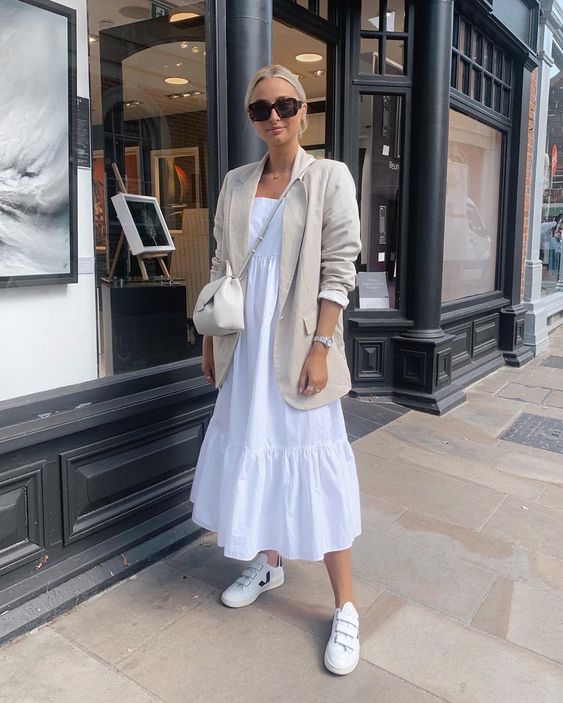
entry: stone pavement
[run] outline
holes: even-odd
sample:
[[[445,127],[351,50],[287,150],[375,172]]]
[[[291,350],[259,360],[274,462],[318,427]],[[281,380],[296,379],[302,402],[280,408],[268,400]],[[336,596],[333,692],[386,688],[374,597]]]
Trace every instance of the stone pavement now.
[[[5,703],[204,703],[282,701],[288,703],[365,701],[387,703],[560,703],[563,699],[563,457],[559,452],[522,444],[528,427],[509,429],[522,414],[530,415],[537,431],[543,417],[563,421],[563,369],[542,363],[549,356],[563,358],[563,327],[550,338],[550,351],[521,369],[504,368],[467,390],[468,402],[442,418],[411,412],[354,442],[363,500],[363,531],[353,549],[356,594],[361,617],[362,660],[353,675],[339,678],[323,670],[322,657],[332,615],[331,589],[322,563],[286,562],[286,583],[246,608],[231,611],[220,604],[219,592],[239,574],[240,563],[224,559],[210,534],[0,649],[0,702]],[[545,432],[557,435],[558,426],[551,424]]]

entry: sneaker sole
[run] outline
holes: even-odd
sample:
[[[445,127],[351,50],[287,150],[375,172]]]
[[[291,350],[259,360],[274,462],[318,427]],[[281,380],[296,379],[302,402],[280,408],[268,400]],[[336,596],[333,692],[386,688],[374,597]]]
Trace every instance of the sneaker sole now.
[[[261,594],[265,592],[276,588],[284,584],[284,575],[282,575],[282,578],[277,581],[272,582],[265,586],[256,594],[252,597],[244,600],[230,601],[226,599],[221,594],[221,600],[223,604],[229,607],[234,608],[243,607],[252,604]]]
[[[332,673],[339,675],[346,675],[352,672],[357,666],[359,662],[359,654],[355,662],[349,666],[345,668],[338,668],[333,665],[327,657],[325,652],[324,661],[325,667]]]

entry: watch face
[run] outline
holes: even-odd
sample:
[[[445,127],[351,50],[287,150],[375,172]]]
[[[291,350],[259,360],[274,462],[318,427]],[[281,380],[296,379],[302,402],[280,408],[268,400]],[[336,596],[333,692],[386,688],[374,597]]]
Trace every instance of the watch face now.
[[[328,338],[330,339],[327,339],[326,346],[328,347],[332,347],[333,343],[333,339],[332,338]]]

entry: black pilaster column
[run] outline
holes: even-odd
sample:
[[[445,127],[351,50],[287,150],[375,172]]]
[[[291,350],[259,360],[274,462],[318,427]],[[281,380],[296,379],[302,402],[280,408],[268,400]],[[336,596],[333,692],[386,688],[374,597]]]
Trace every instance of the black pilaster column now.
[[[441,336],[440,322],[448,149],[449,101],[454,0],[426,0],[417,4],[413,80],[412,160],[410,230],[415,235],[409,239],[409,276],[411,280],[408,316],[415,322],[411,334],[417,337],[433,338]]]
[[[394,379],[396,400],[406,405],[438,414],[463,401],[465,395],[451,383],[451,336],[444,333],[440,325],[448,147],[450,72],[454,0],[426,0],[417,4],[414,48],[411,180],[408,253],[407,313],[414,323],[413,328],[394,339],[395,359]]]
[[[272,28],[273,0],[230,0],[226,3],[227,11],[226,33],[227,37],[227,72],[229,165],[230,169],[259,159],[265,153],[265,145],[256,135],[244,109],[244,97],[247,86],[251,78],[258,69],[271,63],[272,43]]]

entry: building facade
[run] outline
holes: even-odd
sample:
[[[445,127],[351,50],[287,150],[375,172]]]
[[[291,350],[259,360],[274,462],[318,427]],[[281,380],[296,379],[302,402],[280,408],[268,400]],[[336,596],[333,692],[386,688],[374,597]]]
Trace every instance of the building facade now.
[[[563,3],[552,0],[546,0],[541,3],[541,12],[538,45],[539,68],[535,94],[536,104],[535,136],[532,162],[533,174],[529,218],[530,237],[528,243],[525,267],[525,294],[524,303],[526,310],[524,341],[536,354],[546,348],[549,333],[563,321],[563,270],[561,266],[561,236],[556,234],[556,223],[563,219]]]
[[[243,111],[244,87],[258,66],[280,62],[299,74],[308,96],[309,126],[301,144],[312,154],[346,161],[356,180],[363,248],[357,263],[358,283],[344,317],[348,359],[356,395],[389,395],[407,406],[439,414],[464,400],[463,387],[503,364],[522,365],[533,355],[523,341],[526,306],[522,302],[526,178],[532,74],[536,67],[539,5],[535,0],[352,0],[346,3],[314,0],[212,0],[197,2],[81,0],[0,0],[14,29],[12,61],[22,63],[20,37],[34,28],[24,76],[2,63],[15,109],[10,126],[21,185],[35,183],[39,153],[45,156],[45,185],[19,205],[0,195],[0,325],[3,340],[0,393],[0,612],[9,612],[0,641],[191,539],[195,533],[188,496],[199,448],[214,406],[215,394],[200,369],[201,341],[191,321],[195,296],[208,276],[213,215],[221,182],[228,169],[258,158],[263,152]],[[122,233],[111,198],[124,188],[130,196],[150,196],[158,201],[175,250],[163,260],[147,233],[139,256]],[[31,105],[40,116],[34,139],[23,142],[16,137]],[[13,237],[15,220],[35,235],[24,253]],[[43,86],[57,78],[60,98],[46,109]],[[60,52],[45,52],[58,31]],[[51,203],[38,224],[38,201]],[[40,239],[60,227],[67,235]],[[9,127],[0,117],[0,132]]]

